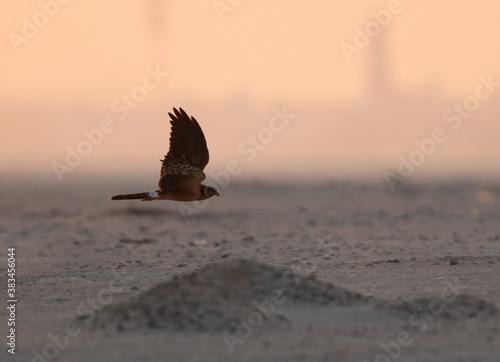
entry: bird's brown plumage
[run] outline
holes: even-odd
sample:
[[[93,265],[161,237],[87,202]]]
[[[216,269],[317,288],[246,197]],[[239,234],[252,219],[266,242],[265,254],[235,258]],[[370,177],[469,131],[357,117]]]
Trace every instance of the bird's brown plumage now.
[[[217,190],[200,184],[206,177],[203,171],[209,160],[209,154],[205,137],[200,126],[194,117],[189,117],[185,111],[181,108],[173,108],[174,114],[169,113],[171,120],[170,146],[168,152],[162,161],[159,184],[159,189],[157,192],[122,195],[115,196],[111,199],[118,200],[123,199],[140,198],[144,200],[163,199],[182,201],[187,201],[202,200],[218,194]]]

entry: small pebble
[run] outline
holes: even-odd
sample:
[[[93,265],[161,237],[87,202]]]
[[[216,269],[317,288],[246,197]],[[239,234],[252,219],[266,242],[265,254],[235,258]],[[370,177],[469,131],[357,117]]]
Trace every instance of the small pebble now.
[[[285,262],[285,265],[295,264],[299,263],[301,259],[299,258],[294,258]]]
[[[451,258],[450,261],[450,265],[457,265],[458,263],[458,259],[456,258]]]

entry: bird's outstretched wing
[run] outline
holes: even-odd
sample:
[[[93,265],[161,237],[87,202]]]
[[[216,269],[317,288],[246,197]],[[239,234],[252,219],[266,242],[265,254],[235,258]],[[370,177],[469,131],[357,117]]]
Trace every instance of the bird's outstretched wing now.
[[[200,184],[205,178],[204,169],[208,163],[209,159],[209,154],[205,138],[202,129],[194,117],[189,117],[182,108],[178,109],[174,108],[175,115],[168,113],[171,119],[170,150],[162,161],[159,185],[161,192],[174,191],[178,189],[194,188],[198,189]]]
[[[179,161],[184,161],[188,164],[197,168],[202,171],[203,171],[209,161],[209,154],[204,134],[200,126],[194,117],[189,117],[183,109],[179,107],[179,112],[175,107],[174,110],[175,115],[169,113],[171,120],[170,148],[168,153],[165,157],[164,163],[169,155]]]

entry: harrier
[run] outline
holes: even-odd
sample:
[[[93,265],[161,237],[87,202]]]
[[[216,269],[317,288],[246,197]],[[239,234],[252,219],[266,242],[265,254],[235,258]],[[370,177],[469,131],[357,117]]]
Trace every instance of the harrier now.
[[[220,194],[215,188],[200,184],[206,177],[203,171],[209,160],[209,153],[207,148],[206,139],[200,126],[194,117],[189,117],[182,108],[173,108],[175,115],[168,113],[171,119],[170,148],[167,154],[162,161],[162,165],[160,173],[159,190],[132,194],[117,195],[112,197],[111,200],[118,200],[139,199],[143,201],[160,200],[189,201],[204,200]]]

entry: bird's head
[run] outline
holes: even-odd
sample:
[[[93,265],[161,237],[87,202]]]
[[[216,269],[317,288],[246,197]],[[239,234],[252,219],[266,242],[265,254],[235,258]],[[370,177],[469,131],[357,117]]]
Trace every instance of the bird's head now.
[[[201,185],[200,200],[202,200],[210,198],[214,196],[219,196],[218,190],[214,188],[209,186]]]

